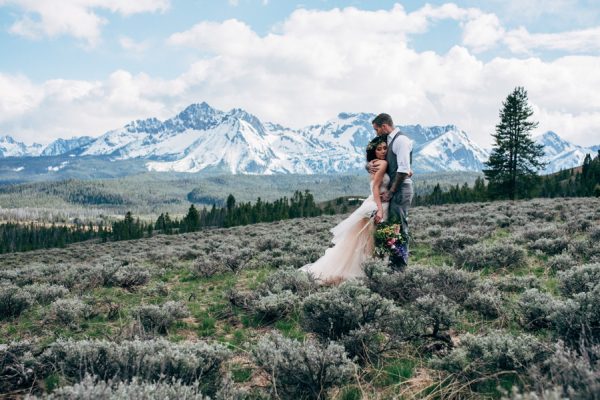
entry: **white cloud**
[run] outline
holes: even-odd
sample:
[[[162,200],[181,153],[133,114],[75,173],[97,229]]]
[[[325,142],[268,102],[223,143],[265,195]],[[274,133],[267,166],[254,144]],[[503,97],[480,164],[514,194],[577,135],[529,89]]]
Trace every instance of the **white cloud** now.
[[[505,32],[497,16],[493,14],[482,14],[465,22],[463,25],[463,44],[476,52],[479,52],[487,50],[493,47],[497,42],[503,38]]]
[[[38,106],[43,96],[43,92],[41,88],[37,87],[25,77],[20,75],[8,75],[0,73],[0,123],[9,119],[20,116],[28,111],[33,109]]]
[[[501,4],[506,11],[507,15],[511,15],[516,18],[523,19],[523,18],[532,20],[543,15],[561,15],[570,14],[575,10],[581,10],[582,6],[578,0],[496,0],[495,2]]]
[[[592,52],[596,53],[600,52],[600,27],[580,30],[556,33],[542,33],[532,34],[522,27],[518,29],[509,31],[504,39],[504,41],[510,50],[515,53],[522,53],[526,54],[530,53],[534,50],[555,50],[564,51],[572,53],[583,52]]]
[[[101,29],[108,21],[95,13],[99,8],[123,15],[128,15],[146,12],[163,12],[169,7],[170,0],[138,0],[134,1],[120,0],[62,0],[58,1],[50,0],[4,0],[0,5],[14,5],[25,13],[8,29],[11,33],[32,38],[37,38],[46,36],[51,37],[62,35],[69,35],[86,42],[88,46],[93,46],[99,41]]]
[[[119,37],[119,44],[123,49],[133,53],[139,54],[143,53],[148,49],[150,45],[149,41],[136,41],[130,37],[124,36]]]
[[[535,58],[498,58],[484,62],[465,46],[455,46],[445,54],[418,52],[410,48],[410,34],[426,31],[434,19],[451,18],[465,23],[489,20],[489,16],[476,9],[461,9],[453,5],[439,7],[427,6],[409,14],[399,5],[388,11],[363,11],[353,8],[319,11],[297,10],[271,33],[261,36],[243,22],[232,20],[216,23],[202,22],[186,31],[173,34],[167,41],[172,46],[186,46],[186,52],[197,52],[197,58],[184,73],[172,80],[162,80],[148,75],[117,71],[101,82],[54,81],[37,86],[23,78],[11,86],[13,100],[0,97],[0,110],[11,110],[0,121],[0,131],[20,133],[22,140],[27,135],[43,131],[51,138],[86,134],[97,135],[136,119],[149,117],[168,118],[191,103],[203,101],[223,110],[241,107],[265,120],[296,127],[322,122],[342,111],[389,112],[399,124],[455,124],[466,131],[480,144],[489,146],[502,102],[515,86],[526,86],[541,129],[550,129],[580,144],[598,144],[598,139],[589,134],[600,129],[599,56],[576,56],[562,57],[550,62]],[[493,33],[485,40],[463,39],[475,47],[485,46],[494,41]],[[7,93],[3,89],[11,77],[2,80],[0,75],[0,93]],[[477,28],[475,23],[470,28],[473,35]]]

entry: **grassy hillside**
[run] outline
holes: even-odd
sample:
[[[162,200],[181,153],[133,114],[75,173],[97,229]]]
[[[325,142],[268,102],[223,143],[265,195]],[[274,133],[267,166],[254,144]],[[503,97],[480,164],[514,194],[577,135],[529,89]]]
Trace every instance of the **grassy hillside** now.
[[[89,398],[92,391],[131,397],[131,393],[146,393],[148,398],[202,398],[199,392],[214,398],[328,398],[339,399],[448,398],[499,398],[502,390],[549,390],[546,398],[571,385],[571,398],[594,398],[599,388],[598,348],[591,346],[600,339],[600,319],[597,305],[600,300],[600,201],[596,199],[558,199],[416,208],[412,212],[413,237],[411,266],[403,272],[393,272],[378,260],[366,264],[366,279],[336,287],[320,287],[295,268],[320,258],[329,244],[329,229],[343,218],[339,216],[303,219],[115,243],[79,243],[68,248],[0,255],[0,393],[18,397],[30,392],[42,397],[58,389],[58,398]]]

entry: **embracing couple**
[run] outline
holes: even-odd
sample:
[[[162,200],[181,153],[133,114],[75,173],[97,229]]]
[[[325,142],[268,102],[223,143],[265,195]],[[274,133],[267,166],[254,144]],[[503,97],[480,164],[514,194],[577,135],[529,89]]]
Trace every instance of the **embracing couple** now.
[[[373,255],[376,225],[389,219],[401,223],[403,231],[408,235],[408,212],[413,196],[413,188],[411,176],[412,141],[395,127],[390,115],[382,113],[373,119],[372,124],[377,136],[368,143],[366,151],[366,168],[369,172],[371,193],[356,211],[332,229],[334,246],[328,249],[323,256],[314,263],[303,266],[301,269],[314,275],[320,282],[333,284],[352,278],[363,277],[362,263]],[[404,265],[394,265],[399,269],[406,265],[404,261],[395,260],[394,263]]]

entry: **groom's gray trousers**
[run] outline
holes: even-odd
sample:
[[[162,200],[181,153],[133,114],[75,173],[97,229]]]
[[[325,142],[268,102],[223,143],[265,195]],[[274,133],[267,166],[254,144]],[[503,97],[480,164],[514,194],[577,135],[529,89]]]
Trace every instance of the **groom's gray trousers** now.
[[[390,201],[389,210],[390,219],[396,218],[401,221],[404,232],[409,233],[408,222],[408,213],[414,194],[413,187],[413,183],[410,178],[406,178],[393,196]]]

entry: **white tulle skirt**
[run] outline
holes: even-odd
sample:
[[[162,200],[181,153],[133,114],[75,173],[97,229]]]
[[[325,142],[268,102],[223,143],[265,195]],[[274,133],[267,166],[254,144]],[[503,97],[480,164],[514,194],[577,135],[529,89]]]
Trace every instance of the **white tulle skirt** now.
[[[333,284],[352,278],[365,277],[362,267],[362,263],[373,254],[374,246],[374,233],[375,227],[374,220],[368,217],[377,210],[377,206],[371,195],[347,218],[331,229],[333,235],[332,242],[334,246],[326,250],[325,254],[312,264],[307,264],[299,269],[311,273],[320,283]],[[384,221],[388,218],[388,203],[383,203]]]

